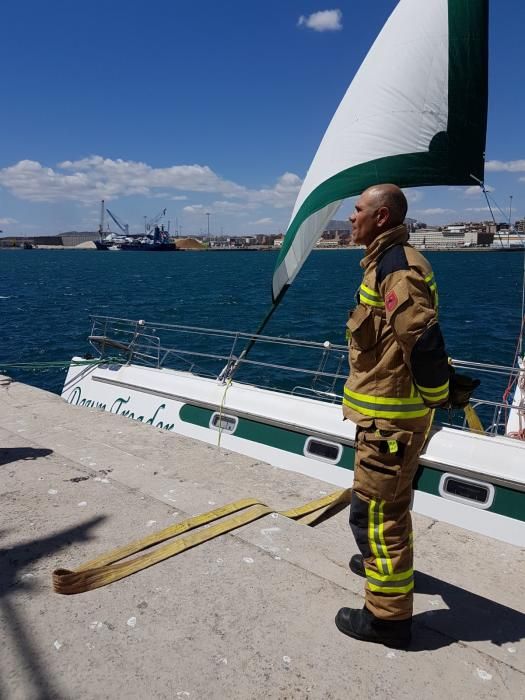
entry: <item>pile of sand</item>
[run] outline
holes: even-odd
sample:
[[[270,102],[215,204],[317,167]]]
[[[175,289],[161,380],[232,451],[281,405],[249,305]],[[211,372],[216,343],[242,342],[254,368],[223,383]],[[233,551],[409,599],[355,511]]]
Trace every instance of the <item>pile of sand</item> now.
[[[92,241],[86,241],[84,242],[79,244],[75,246],[74,245],[75,249],[95,249],[96,247],[95,243]]]
[[[181,239],[176,239],[176,244],[177,248],[187,250],[202,250],[206,248],[204,244],[197,240],[192,238],[185,238]]]

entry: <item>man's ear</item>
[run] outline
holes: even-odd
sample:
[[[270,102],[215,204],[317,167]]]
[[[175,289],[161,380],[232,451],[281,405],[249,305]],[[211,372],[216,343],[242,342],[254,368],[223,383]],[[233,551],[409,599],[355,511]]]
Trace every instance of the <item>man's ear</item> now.
[[[390,218],[390,212],[388,207],[383,206],[378,209],[377,215],[378,219],[377,224],[379,227],[383,227],[389,222]]]

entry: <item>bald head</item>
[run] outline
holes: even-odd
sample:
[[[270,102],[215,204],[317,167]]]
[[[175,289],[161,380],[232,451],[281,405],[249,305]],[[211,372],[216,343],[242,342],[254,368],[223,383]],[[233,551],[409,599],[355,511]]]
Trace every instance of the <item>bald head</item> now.
[[[402,224],[405,219],[408,207],[407,199],[401,189],[397,186],[393,184],[380,184],[368,188],[363,194],[369,195],[374,205],[377,209],[384,207],[388,209],[390,214],[389,222],[389,227],[394,227]]]
[[[350,218],[352,225],[352,236],[354,243],[368,246],[380,235],[386,231],[402,224],[407,212],[407,201],[405,196],[398,186],[391,184],[379,184],[369,188],[363,192],[356,204],[355,209]]]

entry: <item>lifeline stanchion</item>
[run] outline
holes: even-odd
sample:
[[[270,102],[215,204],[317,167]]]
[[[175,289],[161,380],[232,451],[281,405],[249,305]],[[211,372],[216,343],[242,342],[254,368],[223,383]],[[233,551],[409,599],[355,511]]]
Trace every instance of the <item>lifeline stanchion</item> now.
[[[53,587],[55,592],[69,595],[88,591],[112,583],[214,538],[238,528],[276,511],[270,507],[254,499],[243,499],[200,515],[194,516],[142,539],[123,546],[97,558],[87,562],[75,570],[58,569],[53,572]],[[312,524],[329,510],[340,504],[349,502],[351,497],[351,489],[343,489],[298,507],[278,512],[283,516],[305,524]],[[128,561],[121,561],[128,557],[162,542],[240,511],[245,512],[170,543]]]

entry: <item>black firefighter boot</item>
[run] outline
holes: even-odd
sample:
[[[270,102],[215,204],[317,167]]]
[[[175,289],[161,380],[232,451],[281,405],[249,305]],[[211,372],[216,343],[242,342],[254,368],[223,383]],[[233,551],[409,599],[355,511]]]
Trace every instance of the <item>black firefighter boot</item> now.
[[[362,554],[356,554],[351,557],[349,564],[350,570],[355,574],[361,577],[365,578],[365,568],[363,556]]]
[[[362,610],[346,608],[341,608],[337,614],[335,621],[337,628],[343,633],[358,640],[383,644],[388,647],[404,649],[409,646],[411,638],[411,632],[412,618],[399,621],[382,620],[374,616],[365,606]]]

